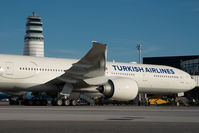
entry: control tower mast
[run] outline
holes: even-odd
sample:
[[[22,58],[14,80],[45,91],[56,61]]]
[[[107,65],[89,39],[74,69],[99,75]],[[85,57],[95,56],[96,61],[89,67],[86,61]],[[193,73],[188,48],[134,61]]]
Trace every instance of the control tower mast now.
[[[41,22],[41,18],[40,16],[36,16],[36,14],[37,13],[33,12],[33,16],[29,16],[27,19],[26,28],[26,34],[24,38],[24,55],[40,57],[44,57],[44,37],[42,33],[43,31],[42,25],[43,23]]]

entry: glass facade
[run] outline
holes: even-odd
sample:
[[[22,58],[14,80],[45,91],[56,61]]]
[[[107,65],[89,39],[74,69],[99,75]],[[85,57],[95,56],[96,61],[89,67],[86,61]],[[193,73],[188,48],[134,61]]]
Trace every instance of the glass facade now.
[[[181,69],[187,72],[192,75],[199,75],[199,59],[195,59],[191,60],[183,61],[181,64]]]

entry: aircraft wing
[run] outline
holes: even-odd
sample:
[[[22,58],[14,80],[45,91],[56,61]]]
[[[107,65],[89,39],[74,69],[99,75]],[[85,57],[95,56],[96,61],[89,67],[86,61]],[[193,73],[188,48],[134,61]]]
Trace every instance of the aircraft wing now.
[[[98,42],[92,42],[93,44],[93,46],[87,54],[77,62],[73,64],[71,68],[67,70],[64,71],[66,72],[62,75],[46,83],[47,84],[59,85],[62,84],[71,84],[75,85],[79,84],[82,86],[86,86],[87,83],[83,81],[87,79],[94,78],[104,76],[105,73],[107,48],[106,44],[102,44]]]

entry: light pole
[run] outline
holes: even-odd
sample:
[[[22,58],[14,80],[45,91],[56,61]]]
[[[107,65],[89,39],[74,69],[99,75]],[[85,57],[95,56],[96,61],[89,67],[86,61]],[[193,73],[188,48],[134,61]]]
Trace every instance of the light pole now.
[[[139,64],[141,64],[141,53],[142,45],[141,44],[137,44],[137,46],[136,47],[139,52]],[[144,96],[146,99],[146,93],[145,96],[141,93],[140,92],[138,98],[139,96],[139,106],[142,102],[143,105],[144,101]]]
[[[141,44],[137,44],[136,48],[138,49],[139,53],[139,64],[141,64],[141,53],[142,45]]]

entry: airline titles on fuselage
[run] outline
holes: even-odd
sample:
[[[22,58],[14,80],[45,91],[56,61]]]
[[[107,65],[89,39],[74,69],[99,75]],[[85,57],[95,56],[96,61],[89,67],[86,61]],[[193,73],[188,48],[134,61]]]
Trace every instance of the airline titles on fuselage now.
[[[175,74],[174,70],[172,69],[157,68],[142,67],[132,66],[126,66],[116,65],[112,65],[112,67],[113,67],[115,71],[127,71],[131,72],[129,71],[136,72],[140,72],[155,73],[159,73],[163,74],[161,73],[170,74]]]

